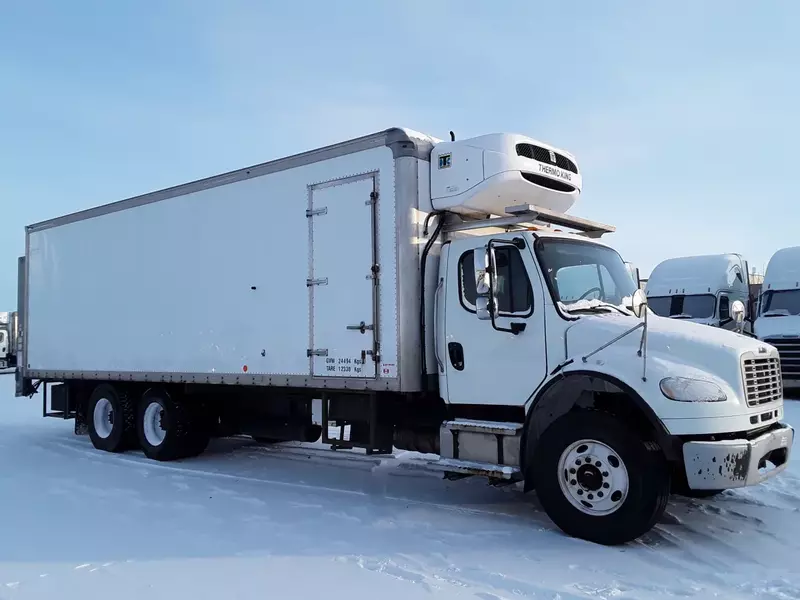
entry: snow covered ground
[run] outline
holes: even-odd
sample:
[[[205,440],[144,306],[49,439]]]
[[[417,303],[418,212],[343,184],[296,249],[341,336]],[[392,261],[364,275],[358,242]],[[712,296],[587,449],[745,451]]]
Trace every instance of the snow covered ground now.
[[[450,483],[408,467],[413,456],[384,460],[297,447],[267,448],[242,439],[217,441],[203,457],[178,463],[157,464],[136,453],[115,456],[94,451],[87,437],[72,436],[72,423],[42,418],[40,400],[14,399],[11,378],[0,378],[0,599],[108,600],[205,599],[323,599],[496,598],[600,599],[609,598],[747,598],[800,599],[800,458],[780,477],[755,489],[731,492],[709,502],[674,498],[662,522],[640,542],[611,549],[565,537],[546,517],[533,495],[524,496],[516,489],[494,489],[477,479]],[[786,420],[800,424],[800,402],[789,402]]]

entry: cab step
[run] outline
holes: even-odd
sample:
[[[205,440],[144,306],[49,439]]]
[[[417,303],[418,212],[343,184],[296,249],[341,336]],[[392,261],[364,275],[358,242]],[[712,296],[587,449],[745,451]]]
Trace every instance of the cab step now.
[[[440,428],[440,462],[452,459],[457,464],[464,465],[469,474],[479,474],[472,471],[481,471],[481,474],[495,478],[499,475],[489,475],[483,471],[497,472],[504,480],[513,477],[509,468],[518,468],[520,464],[520,446],[523,428],[522,423],[457,419],[444,422]]]
[[[453,431],[460,431],[498,435],[517,435],[523,429],[523,424],[519,423],[509,422],[484,421],[461,419],[455,419],[457,420],[447,421],[442,425]]]
[[[452,475],[461,476],[480,476],[512,482],[522,480],[521,472],[518,466],[501,465],[448,458],[443,458],[436,461],[431,461],[428,465],[428,469],[434,471],[440,471],[453,478]]]

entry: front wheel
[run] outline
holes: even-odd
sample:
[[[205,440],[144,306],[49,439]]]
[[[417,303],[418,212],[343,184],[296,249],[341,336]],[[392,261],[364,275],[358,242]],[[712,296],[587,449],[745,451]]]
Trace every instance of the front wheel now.
[[[536,454],[532,457],[536,491],[543,507],[553,522],[569,535],[605,545],[621,544],[635,539],[650,530],[664,512],[670,492],[670,478],[666,462],[659,446],[653,442],[643,440],[611,415],[594,412],[575,412],[558,419],[541,436]]]

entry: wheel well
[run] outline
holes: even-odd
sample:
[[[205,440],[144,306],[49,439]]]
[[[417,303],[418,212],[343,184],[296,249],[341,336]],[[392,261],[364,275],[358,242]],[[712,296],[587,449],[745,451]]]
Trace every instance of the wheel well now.
[[[630,427],[643,434],[646,439],[659,445],[668,461],[672,462],[680,456],[673,439],[650,407],[638,393],[620,381],[607,375],[590,372],[576,372],[553,380],[545,386],[535,398],[528,412],[521,447],[521,467],[526,479],[525,489],[532,489],[533,483],[529,467],[536,452],[539,440],[544,431],[558,419],[573,411],[597,411],[612,415]]]

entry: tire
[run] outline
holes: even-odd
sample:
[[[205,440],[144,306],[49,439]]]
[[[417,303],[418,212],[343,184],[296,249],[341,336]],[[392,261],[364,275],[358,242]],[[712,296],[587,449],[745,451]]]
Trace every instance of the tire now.
[[[150,389],[142,396],[138,408],[136,422],[139,443],[144,453],[148,458],[160,461],[168,461],[200,455],[205,450],[209,442],[209,432],[202,418],[202,414],[199,408],[173,398],[162,389]]]
[[[623,544],[639,537],[651,529],[665,511],[670,492],[670,478],[667,463],[659,446],[653,442],[646,442],[613,416],[604,413],[587,411],[569,413],[552,424],[540,438],[532,467],[537,494],[544,509],[553,522],[568,535],[605,545]]]
[[[89,399],[86,418],[88,433],[94,447],[100,450],[117,453],[134,448],[136,443],[135,409],[127,390],[122,387],[118,388],[109,384],[100,384],[93,391]]]

